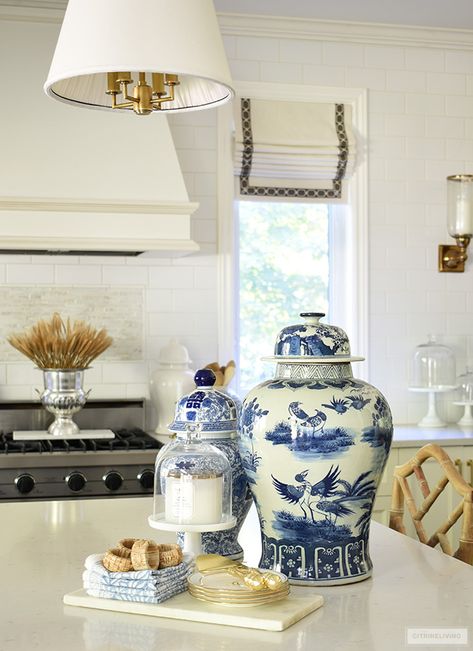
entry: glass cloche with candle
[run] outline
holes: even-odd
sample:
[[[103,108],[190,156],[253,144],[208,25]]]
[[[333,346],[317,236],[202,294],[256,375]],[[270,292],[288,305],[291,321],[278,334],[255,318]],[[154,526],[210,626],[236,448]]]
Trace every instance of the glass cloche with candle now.
[[[195,387],[191,393],[182,396],[176,405],[173,422],[169,426],[169,431],[179,435],[189,427],[199,424],[201,439],[206,440],[224,454],[230,464],[232,480],[232,514],[236,519],[236,525],[226,530],[216,530],[202,532],[202,547],[205,554],[219,554],[234,560],[243,558],[243,550],[238,541],[240,530],[252,504],[252,498],[239,450],[238,443],[237,423],[238,407],[233,397],[220,386],[216,386],[216,375],[214,369],[207,367],[196,372],[195,377]],[[183,532],[178,532],[178,544],[184,543]],[[227,368],[232,368],[230,363]],[[194,405],[199,405],[197,410]]]
[[[186,419],[181,421],[183,427],[176,432],[176,440],[166,445],[159,453],[156,462],[154,509],[155,518],[162,512],[162,496],[164,496],[164,518],[166,522],[187,525],[206,525],[215,524],[232,518],[232,475],[229,461],[225,455],[208,441],[201,438],[201,432],[206,426],[206,412],[216,407],[209,403],[207,392],[198,390],[186,397],[184,405],[180,400],[175,414],[179,417],[179,409],[186,410]]]

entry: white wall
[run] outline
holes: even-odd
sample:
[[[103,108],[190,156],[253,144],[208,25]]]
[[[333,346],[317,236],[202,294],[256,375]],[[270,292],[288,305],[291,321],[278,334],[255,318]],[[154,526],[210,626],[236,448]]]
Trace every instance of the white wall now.
[[[446,340],[463,350],[459,370],[463,372],[466,353],[473,356],[473,288],[471,263],[465,274],[440,274],[437,270],[437,244],[448,241],[445,222],[446,175],[473,171],[473,52],[470,45],[466,50],[431,46],[444,32],[429,31],[429,46],[415,47],[414,34],[402,39],[410,45],[363,44],[358,31],[350,44],[350,35],[345,29],[346,41],[312,38],[226,36],[225,41],[234,79],[287,83],[289,94],[291,83],[330,86],[365,87],[369,92],[369,210],[370,254],[369,267],[370,287],[369,348],[370,378],[386,395],[392,406],[396,422],[415,422],[423,413],[425,400],[407,392],[411,354],[415,346],[425,340],[428,333],[444,334]],[[382,28],[378,34],[371,28],[370,41],[382,41]]]
[[[436,32],[425,47],[392,43],[388,45],[316,38],[242,35],[225,25],[225,44],[234,79],[242,81],[266,81],[288,83],[303,83],[326,86],[365,87],[369,89],[370,218],[370,355],[371,381],[384,391],[392,406],[396,422],[413,422],[422,414],[424,402],[407,391],[409,359],[414,346],[424,340],[428,331],[443,334],[473,351],[473,300],[471,263],[465,274],[438,274],[437,269],[437,243],[448,241],[445,223],[446,175],[473,171],[473,53],[468,43],[463,50],[454,46],[432,47]],[[216,262],[216,111],[206,111],[170,117],[170,123],[191,201],[199,201],[201,206],[193,222],[193,238],[203,246],[203,253],[175,260],[168,259],[155,261],[87,258],[0,257],[0,282],[25,285],[54,284],[61,273],[67,273],[70,282],[85,285],[137,285],[144,288],[146,300],[145,352],[147,361],[125,364],[96,364],[94,387],[99,395],[136,395],[146,391],[148,375],[160,348],[173,333],[185,343],[198,366],[217,357]],[[0,398],[31,396],[32,384],[28,363],[0,365]]]

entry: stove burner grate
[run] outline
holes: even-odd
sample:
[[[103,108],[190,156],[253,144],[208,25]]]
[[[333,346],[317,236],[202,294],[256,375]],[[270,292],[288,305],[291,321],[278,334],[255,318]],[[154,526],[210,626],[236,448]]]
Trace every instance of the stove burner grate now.
[[[40,441],[14,441],[12,433],[0,432],[0,454],[36,454],[80,452],[90,452],[107,451],[112,452],[117,451],[159,449],[163,445],[140,428],[115,429],[115,439],[52,439]]]

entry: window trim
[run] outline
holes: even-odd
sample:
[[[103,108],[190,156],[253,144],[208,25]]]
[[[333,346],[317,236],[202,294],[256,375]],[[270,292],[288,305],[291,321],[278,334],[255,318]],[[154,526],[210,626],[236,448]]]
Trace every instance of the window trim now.
[[[331,265],[333,269],[341,270],[347,283],[345,295],[337,299],[330,289],[331,321],[347,329],[350,339],[353,353],[365,356],[368,351],[368,200],[367,123],[367,89],[328,87],[258,82],[234,82],[237,97],[241,95],[266,99],[287,100],[288,96],[295,101],[307,101],[351,104],[353,113],[353,125],[359,140],[356,169],[348,181],[350,200],[350,227],[346,232],[343,245],[335,253]],[[234,359],[238,348],[236,314],[238,260],[236,254],[236,221],[235,217],[237,202],[234,191],[232,147],[233,108],[228,104],[218,110],[217,182],[218,228],[218,280],[217,289],[218,307],[218,355],[220,360]],[[330,208],[335,217],[331,235],[336,237],[342,211],[347,210],[346,204],[340,205],[333,203]],[[357,365],[357,376],[369,379],[367,362]],[[349,299],[351,303],[350,310],[342,310],[342,306]]]

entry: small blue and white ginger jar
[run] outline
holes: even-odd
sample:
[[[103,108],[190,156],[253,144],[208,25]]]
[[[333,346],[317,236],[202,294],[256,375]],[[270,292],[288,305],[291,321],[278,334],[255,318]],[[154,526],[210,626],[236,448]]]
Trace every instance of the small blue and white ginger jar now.
[[[286,574],[292,583],[334,585],[356,582],[368,578],[373,570],[368,547],[371,514],[377,489],[389,453],[393,430],[390,408],[382,394],[368,383],[353,377],[352,362],[363,359],[351,356],[349,339],[342,329],[320,322],[321,313],[302,313],[303,323],[286,327],[277,336],[274,356],[266,359],[276,363],[275,377],[258,385],[244,399],[239,425],[241,454],[260,520],[262,539],[261,569],[277,569]]]
[[[237,525],[228,531],[216,532],[206,532],[202,534],[202,546],[204,554],[218,554],[234,559],[241,559],[244,551],[238,542],[238,535],[253,501],[237,443],[237,405],[228,393],[214,389],[215,375],[211,369],[201,369],[195,375],[196,389],[191,393],[182,397],[176,405],[174,421],[169,426],[169,431],[177,433],[185,431],[189,424],[199,424],[200,438],[207,440],[224,454],[229,461],[232,474],[232,515],[237,518]],[[183,544],[183,533],[178,535],[179,544]]]

